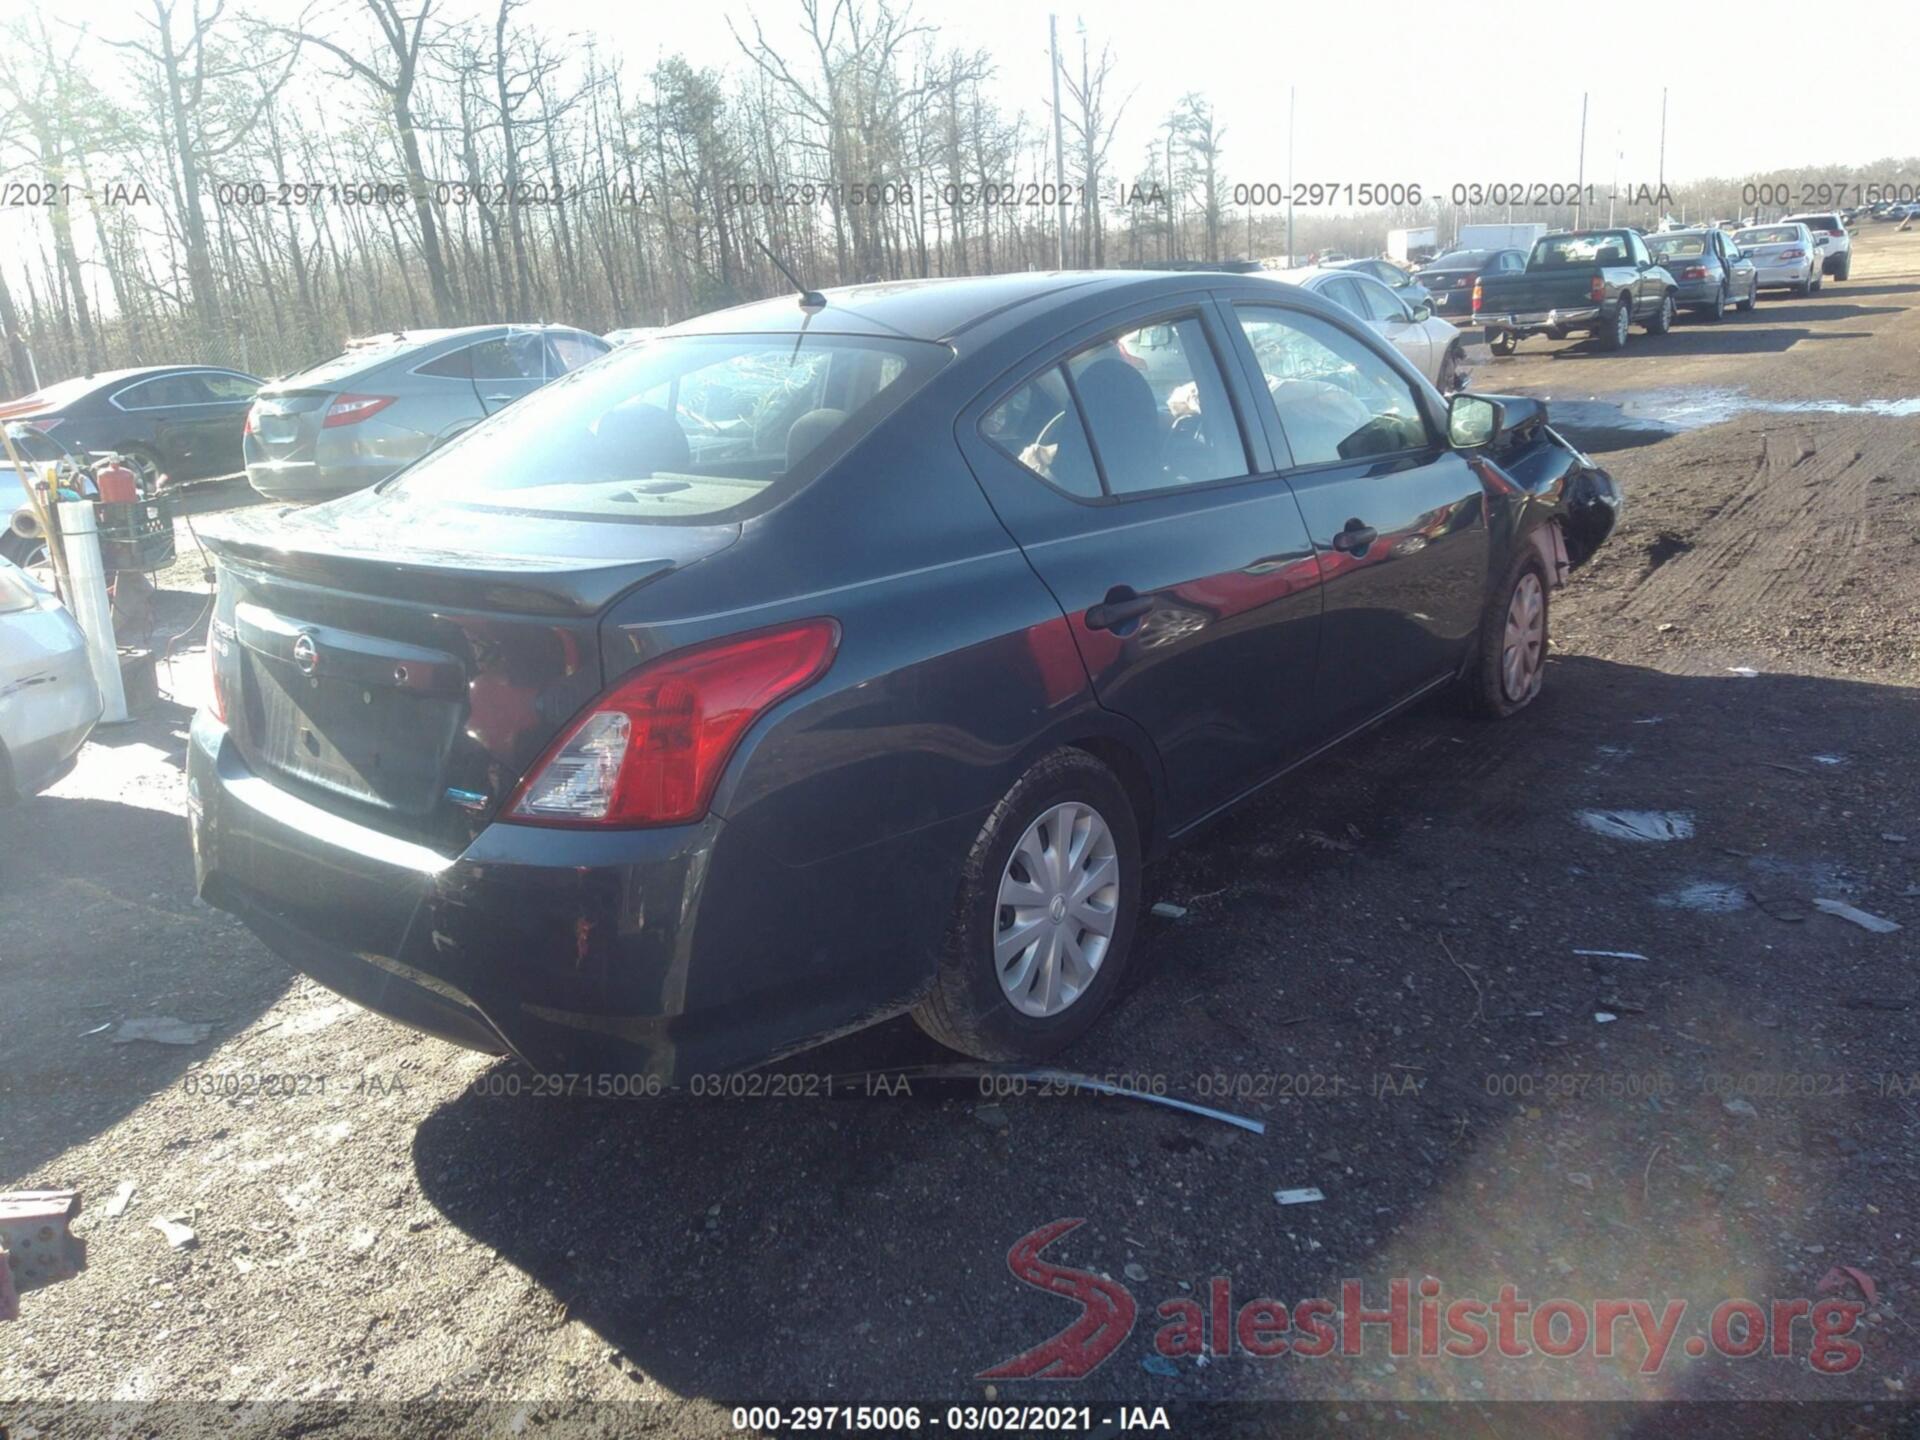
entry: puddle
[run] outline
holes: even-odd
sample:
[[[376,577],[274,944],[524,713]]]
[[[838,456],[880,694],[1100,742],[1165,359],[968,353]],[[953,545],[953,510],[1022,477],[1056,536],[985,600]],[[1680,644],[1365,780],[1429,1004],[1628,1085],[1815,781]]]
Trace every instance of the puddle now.
[[[1682,812],[1613,810],[1587,810],[1576,812],[1576,819],[1590,831],[1611,838],[1645,843],[1689,839],[1695,834],[1692,816]]]
[[[1656,903],[1669,908],[1685,909],[1703,913],[1729,913],[1746,908],[1749,902],[1745,887],[1721,882],[1700,881],[1690,883],[1657,898]]]
[[[1849,402],[1836,400],[1794,401],[1759,400],[1738,389],[1720,388],[1643,391],[1614,399],[1547,397],[1551,423],[1572,433],[1574,437],[1610,433],[1662,437],[1722,424],[1745,414],[1851,414],[1908,417],[1920,416],[1920,397]]]

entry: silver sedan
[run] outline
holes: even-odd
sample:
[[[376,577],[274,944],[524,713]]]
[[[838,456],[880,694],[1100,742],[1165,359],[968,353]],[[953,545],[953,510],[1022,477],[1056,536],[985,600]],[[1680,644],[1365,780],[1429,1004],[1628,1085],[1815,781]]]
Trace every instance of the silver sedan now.
[[[1428,304],[1409,305],[1400,295],[1367,275],[1344,268],[1315,267],[1280,272],[1273,277],[1316,293],[1349,311],[1396,349],[1444,394],[1464,388],[1468,378],[1461,331],[1449,321],[1436,317]]]
[[[102,714],[102,700],[94,679],[84,635],[59,600],[11,562],[0,557],[0,804],[32,794],[61,776]]]

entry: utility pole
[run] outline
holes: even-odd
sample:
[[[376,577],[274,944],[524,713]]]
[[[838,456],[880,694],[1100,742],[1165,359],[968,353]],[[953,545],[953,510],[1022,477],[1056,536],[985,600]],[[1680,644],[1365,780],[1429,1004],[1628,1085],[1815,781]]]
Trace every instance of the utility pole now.
[[[1588,93],[1583,91],[1578,170],[1575,204],[1575,230],[1581,228],[1584,200],[1584,176],[1585,138],[1587,122],[1588,100]]]
[[[1294,227],[1294,148],[1296,87],[1290,85],[1289,96],[1289,116],[1287,186],[1288,194],[1286,228],[1287,262],[1289,269],[1296,265]]]
[[[1668,90],[1663,86],[1658,172],[1658,190],[1664,190],[1664,156],[1667,126],[1667,108]]]
[[[1058,270],[1066,270],[1066,196],[1064,180],[1064,145],[1060,82],[1060,66],[1057,42],[1057,15],[1050,14],[1049,21],[1056,173],[1057,266]]]

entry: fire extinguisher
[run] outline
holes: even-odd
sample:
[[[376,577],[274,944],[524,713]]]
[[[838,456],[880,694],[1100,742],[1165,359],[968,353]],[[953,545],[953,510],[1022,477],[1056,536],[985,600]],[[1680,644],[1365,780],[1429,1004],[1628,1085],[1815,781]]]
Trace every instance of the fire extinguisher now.
[[[138,477],[134,471],[117,460],[109,460],[97,468],[94,473],[95,483],[100,501],[108,503],[131,503],[140,499]]]

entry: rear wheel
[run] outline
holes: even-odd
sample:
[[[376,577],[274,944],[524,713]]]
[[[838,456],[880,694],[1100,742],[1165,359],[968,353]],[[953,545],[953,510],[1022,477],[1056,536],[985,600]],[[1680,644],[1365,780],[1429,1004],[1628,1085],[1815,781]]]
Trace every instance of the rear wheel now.
[[[1807,278],[1797,283],[1794,287],[1795,293],[1802,298],[1810,297],[1815,287],[1814,275],[1810,273]]]
[[[1610,324],[1606,324],[1598,333],[1603,349],[1618,350],[1625,347],[1630,337],[1631,305],[1623,296],[1616,304],[1615,312]]]
[[[1835,272],[1835,278],[1840,281],[1845,281],[1850,278],[1851,258],[1850,251],[1847,255],[1843,256]]]
[[[1645,328],[1649,334],[1664,335],[1671,331],[1675,316],[1675,306],[1672,293],[1663,294],[1660,306],[1653,318],[1648,321]]]
[[[1130,957],[1141,891],[1140,839],[1131,799],[1113,772],[1084,751],[1063,748],[1041,759],[1014,785],[988,818],[965,861],[957,907],[934,987],[912,1014],[921,1028],[940,1043],[982,1060],[1038,1060],[1053,1054],[1083,1034],[1113,998]]]
[[[1757,307],[1758,285],[1757,276],[1750,285],[1746,298],[1737,303],[1737,308],[1743,312],[1751,312]]]
[[[1811,278],[1810,293],[1817,293],[1823,288],[1825,275],[1823,270],[1816,269]]]
[[[1533,702],[1542,689],[1549,638],[1549,605],[1547,571],[1537,551],[1529,544],[1525,553],[1518,558],[1482,619],[1473,667],[1466,678],[1466,698],[1472,711],[1488,718],[1506,718]]]
[[[1728,298],[1727,287],[1723,284],[1716,293],[1715,299],[1707,309],[1710,318],[1716,322],[1723,319],[1728,309]]]
[[[128,466],[135,473],[141,495],[150,497],[157,493],[162,473],[162,467],[159,455],[148,447],[136,444],[118,448],[118,452]]]
[[[1486,342],[1495,356],[1511,356],[1517,348],[1517,337],[1513,332],[1496,330],[1489,328],[1486,332]]]
[[[1463,356],[1463,348],[1457,341],[1450,345],[1440,368],[1440,388],[1443,394],[1452,394],[1465,388],[1468,376]]]

